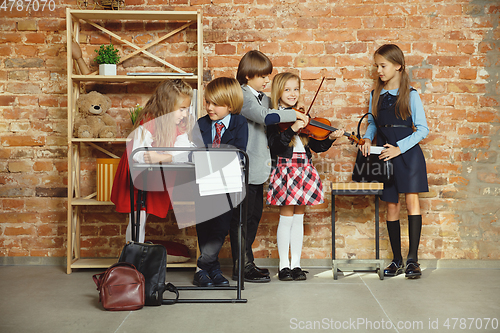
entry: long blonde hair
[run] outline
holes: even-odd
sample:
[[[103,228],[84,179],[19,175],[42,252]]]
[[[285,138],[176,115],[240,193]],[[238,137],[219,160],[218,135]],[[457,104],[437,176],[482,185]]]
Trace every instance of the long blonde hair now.
[[[300,89],[301,81],[299,76],[293,73],[288,72],[284,72],[278,74],[274,76],[272,83],[271,94],[271,107],[274,109],[278,109],[280,100],[284,91],[286,83],[291,79],[297,79]],[[305,135],[299,134],[299,137],[305,147],[309,142],[309,138]],[[292,140],[288,146],[294,146],[296,140]]]
[[[153,122],[153,139],[156,146],[172,147],[178,134],[189,131],[191,119],[189,115],[182,124],[176,125],[173,119],[173,112],[177,109],[180,102],[187,97],[192,98],[193,92],[192,87],[184,81],[179,78],[174,80],[166,80],[159,84],[155,91],[146,104],[139,115],[134,127],[135,130],[139,125],[144,125],[148,122]]]
[[[399,118],[404,120],[411,116],[410,101],[410,79],[405,67],[405,59],[402,51],[396,44],[384,44],[375,51],[374,55],[380,55],[392,64],[401,66],[399,70],[401,77],[395,108],[396,116]],[[385,83],[379,77],[376,81],[372,99],[372,113],[374,117],[377,117],[379,99],[381,90],[384,88]]]

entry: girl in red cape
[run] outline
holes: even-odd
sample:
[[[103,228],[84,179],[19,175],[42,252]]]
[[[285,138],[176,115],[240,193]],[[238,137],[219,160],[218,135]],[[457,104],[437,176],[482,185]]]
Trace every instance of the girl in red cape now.
[[[111,196],[111,200],[116,206],[116,212],[131,213],[130,194],[130,173],[129,162],[130,154],[136,149],[142,147],[190,147],[188,132],[191,127],[189,110],[193,93],[191,86],[182,80],[166,80],[159,85],[140,113],[130,136],[133,140],[127,144],[127,150],[121,159],[114,180]],[[146,208],[141,210],[139,219],[140,229],[139,238],[135,241],[144,242],[146,220],[149,213],[164,218],[172,207],[167,189],[171,184],[158,184],[156,181],[158,177],[148,175],[148,191],[146,197]],[[181,152],[141,151],[132,156],[134,162],[147,164],[176,162],[185,157]],[[126,242],[132,240],[130,222],[126,232]],[[175,177],[171,175],[165,181],[173,183]],[[134,197],[137,198],[137,188],[134,188]],[[165,190],[156,190],[161,187]]]

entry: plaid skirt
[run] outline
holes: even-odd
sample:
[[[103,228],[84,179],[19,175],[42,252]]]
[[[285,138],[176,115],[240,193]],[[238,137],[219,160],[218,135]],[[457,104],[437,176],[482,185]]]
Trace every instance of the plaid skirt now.
[[[294,153],[291,159],[278,157],[277,165],[274,169],[271,174],[267,196],[267,204],[276,206],[295,205],[316,205],[324,202],[324,197],[321,180],[317,171],[310,161],[305,153]]]

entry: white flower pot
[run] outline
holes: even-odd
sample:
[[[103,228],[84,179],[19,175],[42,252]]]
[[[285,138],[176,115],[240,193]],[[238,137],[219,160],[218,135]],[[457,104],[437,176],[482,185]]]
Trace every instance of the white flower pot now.
[[[100,64],[99,67],[99,75],[116,75],[116,64]]]

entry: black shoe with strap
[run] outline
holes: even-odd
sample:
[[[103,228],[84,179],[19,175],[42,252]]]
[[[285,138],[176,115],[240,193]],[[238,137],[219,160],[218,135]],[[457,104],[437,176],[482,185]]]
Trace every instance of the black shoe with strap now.
[[[223,275],[221,270],[219,269],[215,269],[209,272],[209,274],[210,278],[215,286],[229,286],[229,282]]]
[[[306,280],[307,278],[306,273],[310,273],[307,271],[303,270],[299,267],[295,267],[291,272],[292,274],[293,280],[297,281]]]
[[[193,282],[194,285],[200,287],[209,287],[213,286],[213,283],[207,271],[205,270],[199,270],[199,271],[195,273],[194,277]]]
[[[403,264],[402,260],[393,260],[390,265],[385,268],[384,271],[384,276],[393,277],[391,276],[396,276],[403,273]]]
[[[421,269],[419,263],[411,259],[409,260],[407,260],[406,265],[405,273],[405,277],[411,279],[419,278],[421,275]]]
[[[279,271],[278,276],[280,281],[291,281],[293,280],[292,271],[287,266]]]

